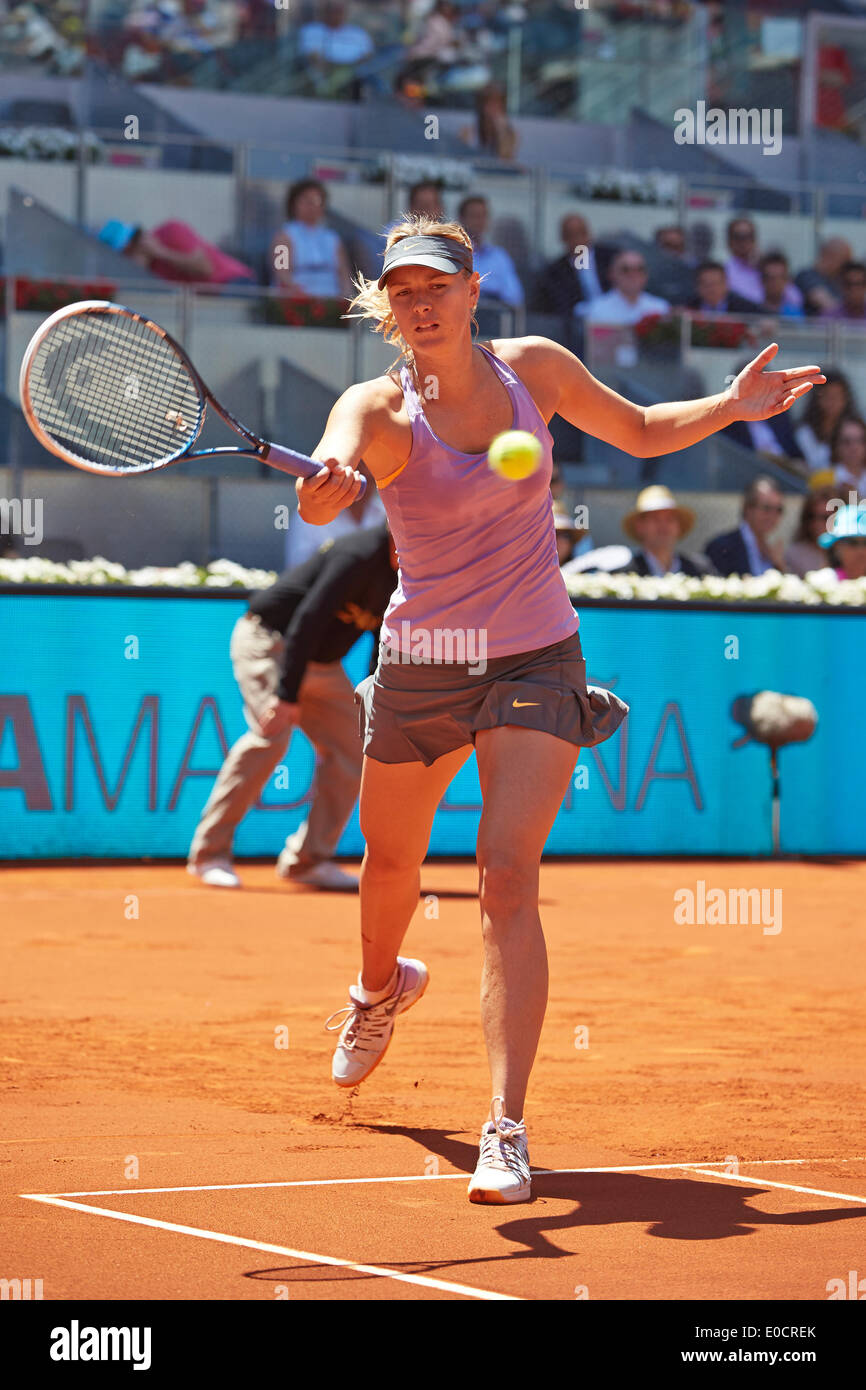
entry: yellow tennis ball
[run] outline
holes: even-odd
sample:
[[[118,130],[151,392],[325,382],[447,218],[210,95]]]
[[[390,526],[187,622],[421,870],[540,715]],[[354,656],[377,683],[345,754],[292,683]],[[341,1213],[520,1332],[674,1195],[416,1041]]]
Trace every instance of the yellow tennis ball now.
[[[524,430],[515,430],[500,433],[492,442],[488,452],[488,460],[490,468],[503,477],[510,480],[520,480],[531,476],[539,467],[542,456],[542,446],[536,436]]]

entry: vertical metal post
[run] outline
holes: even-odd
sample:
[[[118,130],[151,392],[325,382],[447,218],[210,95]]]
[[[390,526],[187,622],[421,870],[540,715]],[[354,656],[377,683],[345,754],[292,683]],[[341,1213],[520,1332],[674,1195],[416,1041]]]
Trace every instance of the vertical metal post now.
[[[533,231],[533,245],[537,254],[540,258],[543,254],[545,227],[544,210],[546,206],[549,187],[548,171],[547,166],[539,166],[532,171],[531,182],[532,198],[531,223]]]
[[[86,131],[83,125],[78,128],[75,179],[75,219],[79,229],[86,230],[87,202],[86,177]]]
[[[508,40],[506,78],[506,103],[507,111],[511,114],[517,114],[520,108],[521,69],[522,51],[522,32],[519,24],[513,24],[509,27]]]
[[[385,179],[386,205],[387,203],[386,219],[389,223],[396,218],[396,191],[395,162],[393,152],[388,152],[386,156]]]
[[[247,203],[246,197],[249,165],[249,148],[247,143],[241,143],[234,146],[233,161],[235,208],[235,241],[242,255],[246,253],[248,243],[245,234],[245,210]]]
[[[221,558],[218,554],[219,542],[219,478],[215,475],[211,475],[207,480],[207,484],[205,553],[204,564],[216,559]]]
[[[823,225],[826,213],[826,190],[822,187],[817,187],[812,189],[813,209],[813,260],[817,260],[823,229]]]

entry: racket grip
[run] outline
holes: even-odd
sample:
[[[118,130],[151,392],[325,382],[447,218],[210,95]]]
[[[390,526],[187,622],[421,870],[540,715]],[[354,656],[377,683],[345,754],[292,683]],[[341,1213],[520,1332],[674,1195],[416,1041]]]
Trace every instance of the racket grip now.
[[[270,443],[265,445],[260,457],[269,465],[294,476],[309,477],[318,473],[322,465],[305,455],[284,447]],[[362,477],[361,488],[358,496],[363,497],[366,490],[367,479]]]

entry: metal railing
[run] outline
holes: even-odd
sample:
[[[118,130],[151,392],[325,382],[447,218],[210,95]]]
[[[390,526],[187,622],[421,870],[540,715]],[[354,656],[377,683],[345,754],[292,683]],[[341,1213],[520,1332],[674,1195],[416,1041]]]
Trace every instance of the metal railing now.
[[[568,198],[591,216],[594,203],[603,211],[614,206],[606,198],[594,198],[587,170],[590,160],[579,166],[554,162],[530,167],[467,154],[465,158],[437,160],[436,155],[413,156],[376,149],[294,144],[264,139],[233,142],[188,134],[143,133],[138,141],[127,140],[118,129],[89,127],[79,130],[77,156],[73,164],[73,192],[68,214],[82,227],[88,227],[89,184],[96,170],[103,170],[120,157],[119,173],[126,176],[138,169],[183,175],[188,170],[162,167],[166,152],[177,148],[229,151],[232,171],[198,176],[234,180],[238,231],[244,222],[246,194],[255,183],[284,183],[290,179],[314,173],[324,165],[345,172],[344,182],[382,186],[382,224],[398,216],[406,187],[419,167],[444,180],[444,196],[484,191],[487,181],[505,176],[522,183],[513,185],[508,204],[521,212],[540,263],[543,253],[544,203],[549,193],[569,184]],[[779,211],[808,220],[813,253],[825,236],[835,234],[836,215],[827,209],[834,199],[847,199],[855,210],[845,215],[852,218],[866,210],[866,183],[818,183],[804,179],[790,180],[778,187],[740,174],[668,174],[676,181],[677,195],[670,212],[679,222],[698,221],[714,211],[748,210],[760,224],[761,210],[747,206],[755,193],[770,194]],[[633,211],[639,215],[661,211],[661,205],[650,202],[629,203],[626,199],[616,204],[628,221]],[[634,175],[638,181],[651,179],[655,171],[624,167],[624,159],[612,173],[613,178]],[[90,154],[92,137],[101,141],[103,158],[95,163]],[[65,160],[56,164],[66,177],[71,164]],[[707,194],[716,196],[716,209],[706,207]],[[53,161],[34,159],[42,170]]]

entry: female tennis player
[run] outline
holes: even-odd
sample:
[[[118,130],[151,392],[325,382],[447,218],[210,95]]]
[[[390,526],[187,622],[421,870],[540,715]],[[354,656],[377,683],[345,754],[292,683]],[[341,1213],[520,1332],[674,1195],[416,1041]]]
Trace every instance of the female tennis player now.
[[[360,880],[362,968],[347,1005],[328,1020],[330,1031],[340,1031],[331,1074],[339,1086],[356,1086],[382,1061],[398,1015],[417,1003],[429,983],[424,963],[398,954],[420,894],[420,874],[437,805],[457,772],[475,748],[483,802],[476,848],[484,954],[480,1005],[494,1095],[468,1194],[474,1203],[522,1202],[531,1197],[524,1101],[547,1003],[548,967],[538,908],[540,857],[582,748],[610,738],[628,711],[609,691],[587,687],[577,619],[559,570],[551,499],[552,441],[546,424],[556,412],[579,428],[639,458],[686,448],[735,420],[761,420],[785,410],[824,378],[816,366],[764,372],[779,348],[769,345],[719,396],[640,408],[597,381],[571,352],[551,340],[533,336],[475,344],[472,328],[480,287],[469,236],[461,226],[421,216],[406,219],[390,230],[379,282],[358,278],[352,309],[401,350],[400,369],[350,387],[335,404],[313,457],[324,464],[319,474],[296,483],[302,519],[325,524],[356,497],[361,458],[377,481],[397,548],[400,578],[383,622],[377,671],[355,689],[365,736],[359,819],[366,846]],[[533,432],[543,445],[542,465],[527,479],[509,482],[487,465],[492,438],[513,428]],[[460,660],[441,659],[455,632],[466,642]]]

